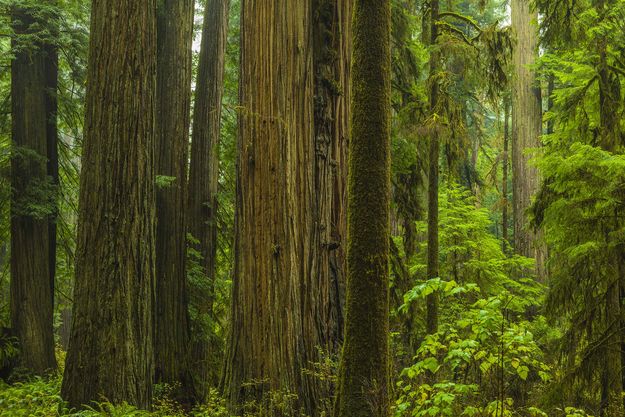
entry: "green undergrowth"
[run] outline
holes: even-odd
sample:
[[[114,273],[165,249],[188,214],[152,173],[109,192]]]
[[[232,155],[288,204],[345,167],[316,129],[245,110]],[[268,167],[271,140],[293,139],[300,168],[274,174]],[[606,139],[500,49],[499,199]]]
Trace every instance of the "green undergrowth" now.
[[[212,417],[230,417],[223,401],[214,390],[205,404],[196,407],[192,410],[187,412],[177,403],[167,396],[168,389],[157,389],[159,396],[154,399],[153,411],[139,410],[127,404],[115,405],[105,401],[81,411],[69,410],[60,395],[61,381],[60,375],[47,379],[37,378],[29,381],[8,385],[0,380],[0,417],[29,417],[33,416],[48,417],[105,417]]]

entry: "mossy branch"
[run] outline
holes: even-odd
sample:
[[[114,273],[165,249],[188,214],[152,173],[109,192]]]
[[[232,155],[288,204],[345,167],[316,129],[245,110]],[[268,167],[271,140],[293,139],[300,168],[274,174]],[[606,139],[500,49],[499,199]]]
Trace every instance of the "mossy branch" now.
[[[479,32],[482,32],[482,30],[475,20],[467,16],[458,13],[447,11],[449,12],[443,12],[439,13],[439,18],[450,17],[451,17],[469,24]]]

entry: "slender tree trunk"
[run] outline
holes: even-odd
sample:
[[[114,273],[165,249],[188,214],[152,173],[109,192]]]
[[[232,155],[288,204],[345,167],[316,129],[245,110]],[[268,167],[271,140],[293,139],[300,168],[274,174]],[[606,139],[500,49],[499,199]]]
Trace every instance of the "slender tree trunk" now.
[[[56,48],[51,43],[51,34],[55,29],[50,22],[56,21],[56,16],[36,17],[33,5],[26,4],[12,9],[12,22],[16,37],[12,42],[15,56],[12,62],[11,82],[13,154],[11,161],[11,177],[13,193],[11,208],[11,320],[14,334],[19,338],[21,352],[20,365],[37,374],[42,374],[57,367],[54,352],[53,319],[55,256],[55,190],[48,185],[57,183],[58,175],[56,148],[57,137],[56,126],[56,108],[57,61]],[[45,205],[47,213],[35,213],[29,208],[35,205]],[[46,195],[38,201],[33,201],[33,196]],[[46,1],[46,6],[54,6],[53,1]],[[33,41],[34,36],[44,40]]]
[[[349,157],[347,283],[345,340],[341,361],[337,410],[337,417],[385,417],[389,415],[389,360],[388,356],[389,310],[388,282],[390,198],[390,2],[377,0],[356,0],[354,11],[352,106],[352,138]]]
[[[242,4],[240,98],[235,247],[235,269],[232,303],[232,325],[223,380],[231,405],[240,404],[247,399],[261,399],[271,390],[288,390],[299,396],[295,407],[302,407],[308,415],[316,416],[321,413],[319,381],[302,370],[318,360],[317,347],[335,351],[340,333],[341,312],[340,307],[341,277],[343,273],[344,206],[345,188],[343,184],[347,138],[347,99],[349,95],[348,81],[350,1],[342,0],[333,3],[286,0],[248,0]]]
[[[156,232],[156,263],[155,370],[156,382],[181,383],[180,399],[187,400],[192,396],[188,365],[189,327],[186,281],[186,241],[185,210],[187,162],[189,137],[192,66],[192,45],[194,0],[164,0],[159,3],[157,22],[157,70],[155,171],[157,175],[169,177],[166,185],[162,185],[156,192],[157,227]]]
[[[604,344],[605,354],[605,366],[603,370],[601,416],[608,417],[625,415],[622,395],[623,387],[621,359],[621,344],[622,330],[620,329],[621,317],[620,292],[620,283],[621,277],[619,276],[613,282],[609,284],[606,293],[606,321],[608,325]]]
[[[438,134],[435,129],[430,135],[429,154],[428,199],[428,235],[427,258],[427,279],[433,279],[439,277],[439,234],[438,225],[439,205],[438,201],[439,193],[439,157],[440,147]],[[436,25],[439,12],[439,0],[430,0],[430,44],[433,48],[430,58],[430,78],[431,82],[430,95],[430,109],[432,116],[438,112],[438,104],[439,86],[435,78],[439,69],[440,54],[435,47],[438,36],[438,29]],[[438,293],[435,292],[427,296],[426,330],[428,334],[436,333],[438,329]]]
[[[216,261],[218,230],[217,226],[219,159],[219,150],[225,57],[228,24],[229,0],[207,0],[205,7],[194,106],[190,169],[188,189],[188,231],[198,241],[196,248],[202,257],[202,267],[208,281],[207,302],[202,307],[202,313],[211,316],[214,296],[214,283],[216,272]],[[191,355],[194,366],[193,370],[195,390],[200,398],[208,394],[209,383],[216,383],[216,362],[214,358],[215,352],[206,338],[192,337],[192,348]]]
[[[622,285],[625,283],[623,265],[622,247],[615,250],[613,268],[616,272],[616,279],[607,283],[605,306],[607,329],[604,343],[605,355],[605,366],[603,370],[601,416],[606,417],[625,415],[625,410],[623,402],[623,376],[622,359],[623,331],[621,324],[623,317],[621,299]],[[597,40],[597,51],[599,58],[597,68],[599,79],[600,146],[604,149],[614,153],[620,145],[620,124],[619,115],[615,110],[619,108],[620,92],[619,80],[610,76],[607,51],[608,47],[608,38],[600,35]],[[599,0],[595,4],[601,17],[611,5],[610,0]],[[618,213],[615,213],[615,222],[614,229],[618,229],[621,225],[618,219]]]
[[[552,111],[554,107],[554,100],[553,95],[555,88],[555,74],[548,74],[548,85],[547,89],[548,93],[548,103],[547,103],[549,111]],[[555,129],[554,122],[553,118],[547,121],[547,134],[553,134]]]
[[[534,233],[528,225],[526,213],[533,197],[539,189],[540,181],[537,169],[529,164],[530,157],[524,153],[526,149],[539,147],[542,130],[542,110],[540,85],[535,72],[531,67],[535,62],[538,52],[538,30],[537,26],[538,12],[531,10],[531,4],[526,0],[512,0],[512,27],[516,35],[516,43],[513,53],[514,76],[512,78],[512,154],[513,188],[514,246],[517,254],[536,259],[536,271],[540,280],[544,279],[544,263],[546,254],[541,233]]]
[[[189,186],[189,220],[188,231],[199,241],[198,248],[202,256],[204,272],[212,284],[216,272],[215,263],[217,244],[217,201],[219,166],[219,149],[225,56],[228,22],[229,0],[208,0],[205,8],[194,107]],[[212,295],[207,308],[211,309]]]
[[[155,278],[155,176],[154,168],[156,72],[156,0],[94,0],[92,4],[90,52],[87,75],[85,138],[82,161],[73,317],[73,323],[61,395],[74,408],[105,398],[114,403],[126,402],[144,408],[150,406],[154,370],[153,353]]]
[[[42,46],[46,57],[44,71],[46,78],[45,90],[46,108],[46,120],[47,154],[48,158],[47,165],[47,173],[55,187],[59,187],[59,167],[58,144],[58,101],[57,97],[58,89],[58,53],[57,46],[50,41]],[[56,223],[58,212],[57,199],[55,198],[53,202],[52,212],[49,216],[48,229],[49,237],[48,254],[49,268],[49,277],[51,288],[51,293],[54,304],[54,292],[56,271],[57,229]],[[51,20],[47,23],[50,30],[50,35],[54,40],[58,35],[57,16],[52,16]],[[52,4],[57,5],[53,0]]]
[[[508,210],[509,203],[508,196],[509,162],[509,156],[508,152],[509,148],[509,129],[510,107],[509,99],[504,99],[504,130],[503,141],[502,182],[502,225],[503,247],[504,254],[509,252],[509,242],[508,229],[509,225]]]

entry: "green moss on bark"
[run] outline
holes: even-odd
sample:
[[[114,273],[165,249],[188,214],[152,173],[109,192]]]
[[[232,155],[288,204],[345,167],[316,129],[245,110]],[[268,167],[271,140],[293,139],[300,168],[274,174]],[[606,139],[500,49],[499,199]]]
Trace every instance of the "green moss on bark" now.
[[[352,77],[352,136],[349,153],[348,222],[348,264],[345,339],[340,374],[337,416],[343,417],[387,416],[389,408],[388,385],[388,282],[390,170],[390,5],[388,0],[356,0],[354,8]]]

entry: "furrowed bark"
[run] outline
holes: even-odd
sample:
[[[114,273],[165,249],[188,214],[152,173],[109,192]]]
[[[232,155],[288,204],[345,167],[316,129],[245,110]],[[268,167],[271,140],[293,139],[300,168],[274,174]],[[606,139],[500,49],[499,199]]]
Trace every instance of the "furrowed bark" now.
[[[56,47],[51,44],[51,34],[55,31],[53,15],[46,22],[42,13],[36,13],[35,6],[27,4],[12,9],[12,23],[15,34],[12,44],[15,56],[11,66],[12,135],[13,154],[11,161],[11,177],[13,193],[11,207],[11,263],[10,307],[13,332],[20,342],[20,366],[40,375],[57,367],[54,352],[53,317],[56,238],[55,215],[55,190],[48,185],[58,184],[56,109],[57,62]],[[46,213],[35,213],[31,206],[44,205]],[[25,41],[23,37],[35,35],[41,39],[36,41]],[[46,1],[45,6],[54,6],[54,2]],[[46,197],[34,197],[42,194]]]
[[[156,211],[157,217],[156,240],[156,261],[155,372],[156,381],[182,385],[177,394],[181,400],[189,400],[193,395],[188,359],[189,340],[190,336],[186,284],[186,182],[189,139],[192,64],[192,47],[194,0],[164,0],[159,3],[157,22],[157,49],[156,144],[155,163],[156,175],[169,177],[167,184],[156,190]]]
[[[540,184],[539,172],[529,162],[531,157],[525,153],[526,149],[539,147],[542,133],[542,113],[541,90],[535,71],[531,67],[535,62],[538,52],[538,30],[537,26],[538,12],[531,9],[531,4],[526,0],[513,0],[511,5],[512,13],[512,27],[516,37],[516,43],[513,53],[514,74],[512,78],[512,155],[513,189],[514,245],[517,254],[535,259],[537,276],[540,280],[544,279],[544,265],[546,254],[541,233],[532,231],[528,224],[526,212],[532,202],[532,198],[538,191]]]
[[[242,51],[240,86],[239,145],[237,207],[235,241],[235,269],[232,310],[232,325],[223,382],[232,406],[250,399],[262,400],[272,390],[290,391],[297,395],[292,414],[302,408],[308,415],[317,416],[323,411],[320,399],[325,388],[309,373],[303,372],[319,360],[318,349],[335,352],[339,343],[342,316],[340,303],[344,258],[345,217],[344,213],[348,100],[350,3],[343,0],[335,2],[281,0],[263,1],[250,0],[243,3],[241,23]]]
[[[90,56],[88,61],[85,134],[82,160],[74,298],[73,323],[61,395],[73,408],[105,399],[113,403],[127,402],[142,408],[150,407],[154,370],[153,353],[155,278],[155,177],[154,167],[156,70],[156,0],[94,0],[92,6]]]
[[[216,272],[216,260],[218,231],[217,222],[218,201],[219,151],[223,86],[228,23],[229,0],[207,0],[205,8],[194,105],[190,169],[188,189],[188,232],[199,242],[196,247],[202,257],[202,266],[208,282],[207,302],[202,312],[211,316],[214,297],[214,283]],[[195,365],[193,370],[195,390],[201,398],[208,393],[209,383],[216,383],[215,362],[212,357],[214,353],[208,340],[193,338],[191,356]]]

